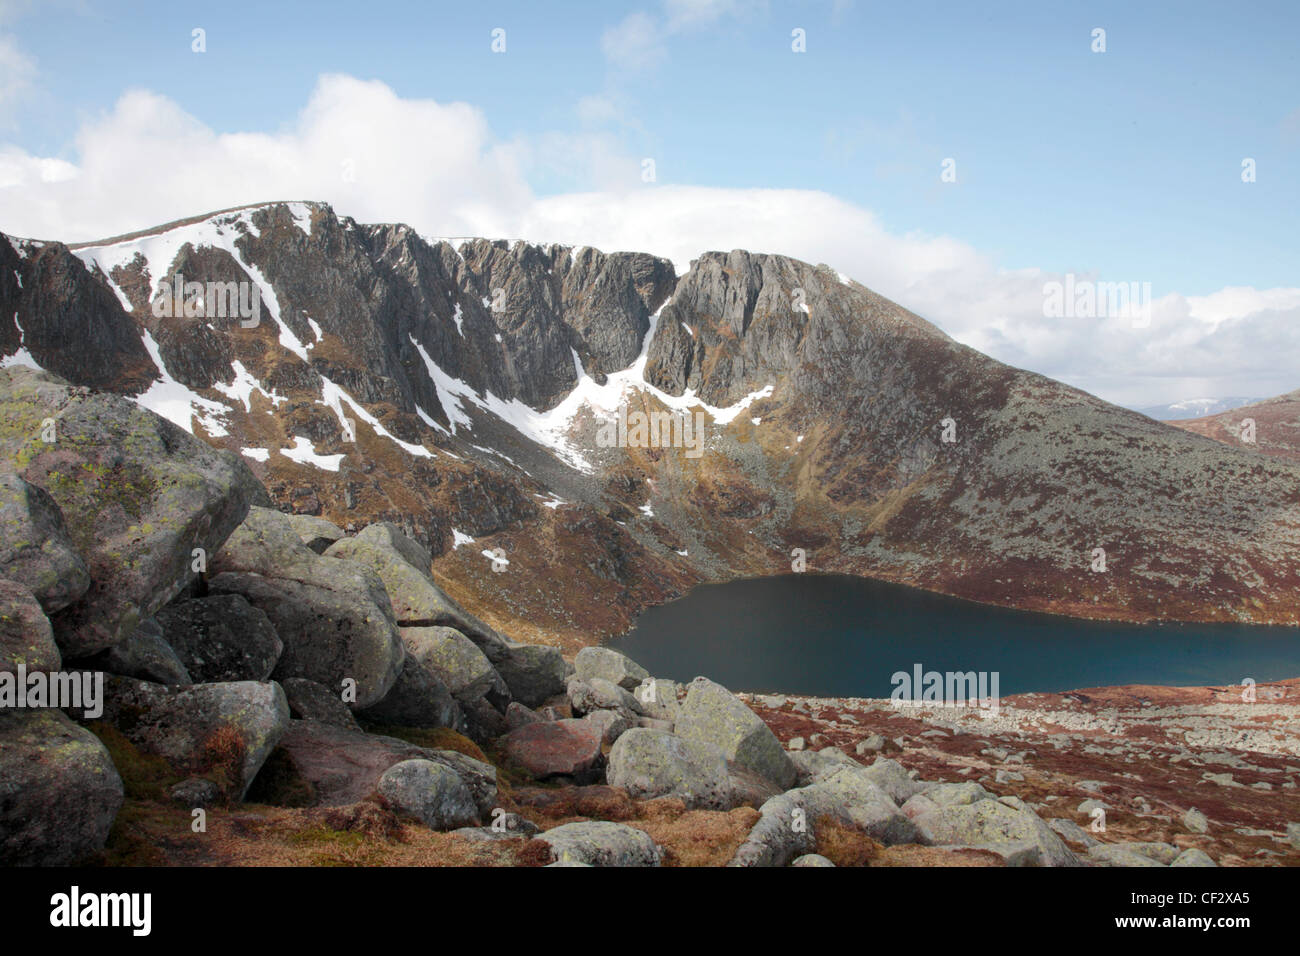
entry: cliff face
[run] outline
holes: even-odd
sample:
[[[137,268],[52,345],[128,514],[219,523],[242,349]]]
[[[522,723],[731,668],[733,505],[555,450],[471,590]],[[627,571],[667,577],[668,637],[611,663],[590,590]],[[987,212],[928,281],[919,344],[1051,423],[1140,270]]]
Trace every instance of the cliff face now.
[[[241,452],[284,510],[323,515],[347,527],[391,519],[436,554],[435,572],[494,625],[519,635],[583,644],[626,627],[638,611],[705,580],[790,571],[793,549],[804,549],[808,569],[872,575],[988,602],[1099,617],[1297,622],[1300,465],[1164,425],[958,345],[929,323],[824,266],[740,251],[702,254],[683,277],[653,255],[501,242],[430,240],[401,225],[361,225],[318,203],[279,203],[213,214],[90,245],[0,240],[0,354],[84,384],[132,395],[211,442]],[[668,411],[705,424],[698,456],[679,429],[674,448],[638,441],[640,416]],[[177,275],[210,300],[186,313],[185,288],[154,308],[160,285],[175,293]],[[629,441],[608,447],[616,418]]]

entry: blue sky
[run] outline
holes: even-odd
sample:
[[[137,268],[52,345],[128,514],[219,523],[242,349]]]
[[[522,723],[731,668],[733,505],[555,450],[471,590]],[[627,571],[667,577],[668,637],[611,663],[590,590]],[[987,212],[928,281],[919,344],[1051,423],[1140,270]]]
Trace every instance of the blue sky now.
[[[1114,280],[1150,281],[1154,296],[1211,297],[1229,288],[1290,289],[1298,285],[1296,225],[1300,204],[1300,3],[882,2],[859,0],[656,0],[627,4],[586,2],[358,3],[0,2],[0,147],[28,165],[57,158],[89,182],[85,131],[129,126],[120,103],[127,91],[150,91],[215,137],[249,134],[306,139],[303,115],[326,74],[380,82],[399,100],[468,104],[481,127],[479,173],[504,153],[514,179],[499,191],[555,211],[546,201],[581,194],[642,189],[640,160],[654,159],[659,189],[816,191],[863,212],[884,235],[926,242],[931,258],[918,276],[855,274],[897,296],[945,270],[968,273],[976,259],[990,272],[1087,273]],[[202,211],[208,201],[295,198],[257,193],[283,181],[244,173],[248,195],[193,186],[164,206],[102,200],[58,190],[17,210],[15,230],[33,222],[72,240],[79,230],[140,228],[174,208],[177,216]],[[991,306],[976,317],[929,316],[965,340],[1021,365],[1037,360],[1029,341]],[[368,202],[351,185],[312,193],[359,217],[421,218],[394,203]],[[780,229],[736,230],[723,237],[753,248],[782,241]],[[409,162],[439,176],[438,141],[424,138]],[[835,244],[851,265],[857,236],[838,219],[827,219]],[[437,233],[463,227],[464,217],[440,221],[432,199],[423,224]],[[920,293],[911,307],[960,308],[960,289],[941,301]],[[1210,381],[1202,368],[1171,388],[1171,400]],[[372,132],[388,151],[404,150],[399,126]],[[784,250],[800,254],[818,223],[803,223]],[[100,156],[96,195],[119,190]],[[555,223],[555,217],[512,219],[504,211],[484,223]],[[1070,371],[1046,354],[1037,367],[1069,380]],[[506,29],[506,53],[491,52],[491,30]],[[206,30],[206,54],[190,51],[194,27]],[[806,30],[807,53],[791,52],[793,28]],[[1240,181],[1245,156],[1257,161],[1257,182]],[[955,159],[957,182],[940,182],[941,162]],[[6,173],[0,158],[0,191],[31,173]],[[1091,51],[1096,27],[1106,30],[1106,53]],[[1254,300],[1238,305],[1236,320],[1262,308]],[[958,265],[935,248],[959,243]],[[351,137],[368,139],[364,111]]]

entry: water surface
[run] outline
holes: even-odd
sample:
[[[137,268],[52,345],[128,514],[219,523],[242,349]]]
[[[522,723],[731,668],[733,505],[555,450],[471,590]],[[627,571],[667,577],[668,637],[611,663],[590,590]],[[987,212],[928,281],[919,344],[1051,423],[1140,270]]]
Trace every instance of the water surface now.
[[[1300,628],[1228,624],[1130,624],[1093,621],[993,607],[894,584],[842,575],[800,574],[699,586],[677,601],[647,610],[628,634],[609,642],[658,676],[683,682],[703,674],[735,690],[831,696],[888,697],[893,689],[890,675],[922,665],[924,670],[998,672],[1000,695],[1124,684],[1194,685],[1239,683],[1246,677],[1258,682],[1300,676]]]

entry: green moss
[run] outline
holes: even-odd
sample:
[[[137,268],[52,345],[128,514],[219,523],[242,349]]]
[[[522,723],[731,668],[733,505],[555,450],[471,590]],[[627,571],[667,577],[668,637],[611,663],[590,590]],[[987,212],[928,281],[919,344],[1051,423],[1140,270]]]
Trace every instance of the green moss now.
[[[161,802],[167,800],[169,788],[184,778],[164,758],[144,753],[140,750],[114,726],[102,720],[89,722],[83,725],[99,739],[108,751],[111,759],[123,781],[126,798],[130,800],[151,800]]]
[[[364,722],[363,726],[367,732],[396,738],[427,749],[446,750],[454,751],[486,763],[492,763],[478,745],[465,736],[447,728],[417,728]]]

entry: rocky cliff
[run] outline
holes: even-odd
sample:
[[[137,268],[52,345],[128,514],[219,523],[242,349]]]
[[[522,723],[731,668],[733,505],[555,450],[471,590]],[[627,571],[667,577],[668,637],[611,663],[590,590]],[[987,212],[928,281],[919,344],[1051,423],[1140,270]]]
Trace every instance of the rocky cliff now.
[[[704,253],[679,277],[668,262],[642,253],[424,237],[401,225],[363,225],[314,203],[279,203],[221,212],[87,245],[0,238],[0,350],[6,363],[46,368],[76,383],[119,392],[242,458],[284,511],[327,518],[346,529],[389,520],[433,554],[435,577],[500,630],[573,648],[625,629],[640,610],[707,580],[789,571],[797,548],[811,569],[875,576],[987,602],[1096,617],[1297,622],[1300,467],[1162,424],[1035,374],[1008,367],[950,340],[938,328],[827,267],[742,251]],[[704,424],[698,455],[685,442],[607,441],[611,421],[668,412]]]

